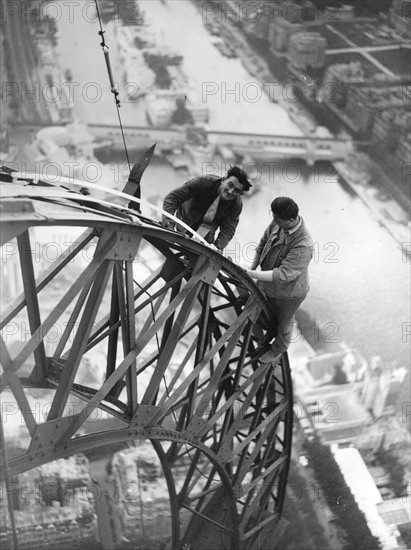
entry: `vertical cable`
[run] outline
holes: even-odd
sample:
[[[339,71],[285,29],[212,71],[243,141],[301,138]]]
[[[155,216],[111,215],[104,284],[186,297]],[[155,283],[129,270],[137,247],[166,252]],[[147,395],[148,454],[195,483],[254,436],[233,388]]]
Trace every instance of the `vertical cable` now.
[[[98,1],[94,0],[98,19],[99,21],[100,30],[98,33],[101,37],[102,41],[100,44],[102,48],[108,73],[110,84],[110,90],[114,96],[121,133],[126,157],[129,169],[131,172],[131,168],[124,132],[120,112],[120,106],[119,93],[116,87],[113,76],[110,62],[109,53],[109,49],[105,42],[104,35],[105,31],[103,30]]]

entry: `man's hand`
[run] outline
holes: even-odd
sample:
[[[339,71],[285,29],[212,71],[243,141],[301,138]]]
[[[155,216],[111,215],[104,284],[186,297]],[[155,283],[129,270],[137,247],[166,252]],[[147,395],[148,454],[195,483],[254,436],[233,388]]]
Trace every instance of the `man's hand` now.
[[[244,269],[244,270],[248,275],[254,279],[265,282],[272,282],[273,280],[273,272],[272,270],[258,271],[251,269]]]

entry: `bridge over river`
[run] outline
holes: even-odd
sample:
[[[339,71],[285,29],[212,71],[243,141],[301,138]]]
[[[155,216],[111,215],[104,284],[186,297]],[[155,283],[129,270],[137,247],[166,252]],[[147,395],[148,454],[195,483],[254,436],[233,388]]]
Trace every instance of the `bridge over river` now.
[[[332,136],[324,137],[316,135],[292,136],[269,134],[245,133],[210,130],[206,130],[204,134],[209,145],[216,146],[225,146],[240,154],[246,154],[257,160],[271,160],[277,158],[302,158],[310,165],[319,160],[334,161],[345,159],[352,147],[351,139],[340,139]],[[167,148],[182,148],[189,142],[188,129],[164,128],[166,129],[140,126],[123,126],[126,141],[129,147],[138,149],[146,148],[156,143],[159,150]],[[98,138],[111,139],[114,147],[123,148],[123,141],[120,129],[112,125],[100,124],[90,124],[88,128],[91,134]]]

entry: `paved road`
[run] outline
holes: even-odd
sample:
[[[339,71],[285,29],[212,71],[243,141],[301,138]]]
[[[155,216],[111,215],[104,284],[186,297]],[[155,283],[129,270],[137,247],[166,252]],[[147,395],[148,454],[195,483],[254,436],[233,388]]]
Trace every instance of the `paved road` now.
[[[351,47],[334,49],[326,49],[326,54],[329,55],[345,53],[363,53],[380,51],[393,50],[397,50],[402,49],[402,44],[394,44],[392,45],[364,47],[355,46]]]
[[[395,76],[395,74],[382,64],[379,62],[372,56],[367,52],[368,48],[360,48],[350,40],[344,35],[335,29],[330,25],[326,25],[329,30],[345,40],[352,48],[347,48],[346,52],[351,52],[356,51],[364,56],[369,61],[373,64],[383,72],[390,76]]]
[[[11,60],[10,60],[14,76],[14,80],[13,84],[17,85],[17,93],[15,97],[19,100],[23,116],[23,119],[46,124],[50,123],[51,119],[46,105],[42,95],[43,84],[42,79],[39,73],[36,69],[36,62],[33,45],[29,35],[29,29],[27,23],[20,20],[22,15],[18,11],[9,15],[5,27],[6,37],[10,46]]]

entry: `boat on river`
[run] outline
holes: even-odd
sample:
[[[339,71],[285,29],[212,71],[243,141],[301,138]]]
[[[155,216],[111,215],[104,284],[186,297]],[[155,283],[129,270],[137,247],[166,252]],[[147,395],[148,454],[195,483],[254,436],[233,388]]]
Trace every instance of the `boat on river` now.
[[[236,58],[237,56],[235,49],[229,44],[226,43],[222,41],[219,41],[215,43],[216,48],[226,57],[231,58]]]

